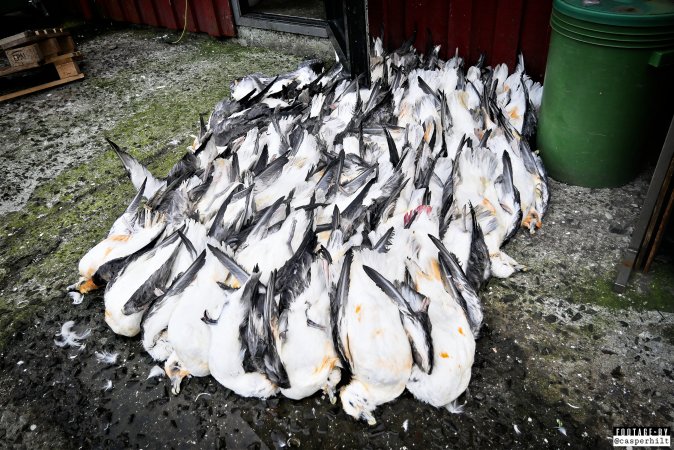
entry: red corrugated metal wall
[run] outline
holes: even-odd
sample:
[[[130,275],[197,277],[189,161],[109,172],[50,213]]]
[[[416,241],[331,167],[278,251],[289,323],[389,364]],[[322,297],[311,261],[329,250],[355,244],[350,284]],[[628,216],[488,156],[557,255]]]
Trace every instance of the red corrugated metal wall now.
[[[426,52],[429,42],[442,45],[441,57],[448,58],[458,49],[460,55],[473,64],[483,52],[489,64],[507,63],[512,70],[519,52],[523,52],[527,72],[535,78],[542,79],[545,69],[550,32],[549,21],[552,5],[552,0],[368,0],[370,33],[374,36],[383,36],[385,47],[393,50],[411,36],[417,30],[415,45],[419,51]]]
[[[415,45],[419,51],[426,52],[429,42],[442,45],[441,57],[449,58],[457,47],[460,54],[472,65],[484,52],[488,63],[494,65],[505,61],[512,70],[519,51],[524,54],[527,71],[533,78],[542,79],[545,69],[550,32],[549,19],[552,7],[552,0],[368,0],[370,32],[374,36],[384,36],[385,46],[390,49],[396,48],[417,30]],[[75,6],[86,19],[101,17],[113,20],[179,29],[184,25],[185,2],[188,1],[187,30],[207,33],[216,36],[235,36],[236,32],[229,0],[69,0],[70,4]]]
[[[76,0],[70,0],[71,7],[78,11],[85,19],[104,18],[116,21],[164,27],[172,29],[182,29],[185,24],[185,9],[187,1],[187,30],[191,32],[204,32],[214,36],[236,36],[236,31],[231,7],[229,0]]]

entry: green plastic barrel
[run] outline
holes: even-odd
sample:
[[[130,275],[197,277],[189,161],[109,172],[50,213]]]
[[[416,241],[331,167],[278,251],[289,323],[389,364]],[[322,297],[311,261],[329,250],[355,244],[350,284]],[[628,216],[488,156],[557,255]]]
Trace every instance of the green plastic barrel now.
[[[592,187],[612,187],[622,185],[637,177],[654,146],[661,148],[667,123],[671,120],[674,89],[674,0],[631,1],[609,0],[594,1],[572,0],[555,0],[551,20],[552,29],[539,122],[537,143],[549,174],[555,179],[569,184]]]

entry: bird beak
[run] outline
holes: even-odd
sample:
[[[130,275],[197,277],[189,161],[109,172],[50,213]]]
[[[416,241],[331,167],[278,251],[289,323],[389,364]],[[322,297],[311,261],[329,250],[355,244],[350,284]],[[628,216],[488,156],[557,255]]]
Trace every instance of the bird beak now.
[[[377,424],[377,422],[371,412],[363,412],[362,415],[364,419],[366,419],[367,422],[369,426],[373,426]]]
[[[333,405],[335,405],[337,401],[337,398],[334,391],[334,387],[328,386],[325,387],[325,392],[326,392],[329,398],[330,403]]]

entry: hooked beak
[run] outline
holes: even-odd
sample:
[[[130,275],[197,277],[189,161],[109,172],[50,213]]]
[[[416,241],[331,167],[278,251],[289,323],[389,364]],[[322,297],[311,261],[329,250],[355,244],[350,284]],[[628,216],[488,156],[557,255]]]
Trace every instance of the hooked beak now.
[[[337,397],[335,394],[335,390],[333,386],[327,385],[324,388],[324,392],[328,395],[330,403],[333,405],[335,405],[337,401]]]

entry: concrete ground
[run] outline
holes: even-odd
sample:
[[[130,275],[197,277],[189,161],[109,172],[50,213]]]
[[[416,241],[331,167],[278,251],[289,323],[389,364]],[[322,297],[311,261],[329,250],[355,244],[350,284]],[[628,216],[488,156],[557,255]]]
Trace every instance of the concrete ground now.
[[[182,154],[197,129],[198,113],[208,113],[215,102],[228,94],[230,81],[251,72],[273,74],[292,69],[302,58],[202,36],[188,36],[178,45],[166,44],[177,36],[164,30],[132,28],[77,29],[74,36],[85,57],[83,81],[0,105],[0,433],[0,447],[50,448],[214,448],[414,448],[513,447],[546,448],[610,447],[611,426],[625,425],[672,426],[674,421],[674,272],[671,262],[661,258],[648,276],[636,275],[626,295],[615,295],[610,288],[621,251],[626,247],[648,184],[648,173],[620,189],[586,189],[551,182],[552,202],[542,230],[533,237],[521,232],[505,250],[531,269],[504,281],[493,280],[481,295],[485,308],[485,325],[477,344],[476,359],[463,413],[457,416],[417,402],[408,394],[378,409],[375,428],[354,421],[319,395],[298,402],[280,398],[263,401],[239,398],[210,378],[191,378],[178,396],[171,396],[166,379],[146,379],[153,364],[138,340],[117,336],[105,327],[101,294],[87,296],[81,305],[72,305],[63,291],[77,279],[77,262],[84,252],[105,236],[109,227],[131,198],[134,191],[115,155],[104,144],[107,135],[163,176]],[[93,332],[80,352],[54,346],[55,335],[68,319]],[[109,366],[96,362],[94,351],[119,351],[118,363]]]

